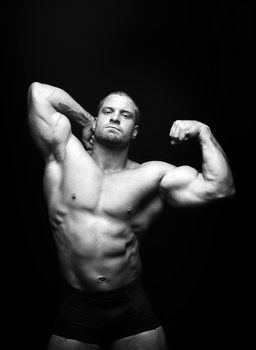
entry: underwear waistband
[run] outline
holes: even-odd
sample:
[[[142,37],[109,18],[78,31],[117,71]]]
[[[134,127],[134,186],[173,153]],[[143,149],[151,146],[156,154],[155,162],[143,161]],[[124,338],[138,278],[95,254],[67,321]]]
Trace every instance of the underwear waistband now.
[[[64,295],[69,298],[70,297],[82,303],[87,303],[85,302],[100,304],[110,304],[108,303],[114,304],[118,304],[126,302],[142,290],[141,279],[141,273],[135,279],[128,284],[122,287],[115,289],[106,291],[102,291],[90,292],[78,289],[72,286],[66,282],[64,282]]]

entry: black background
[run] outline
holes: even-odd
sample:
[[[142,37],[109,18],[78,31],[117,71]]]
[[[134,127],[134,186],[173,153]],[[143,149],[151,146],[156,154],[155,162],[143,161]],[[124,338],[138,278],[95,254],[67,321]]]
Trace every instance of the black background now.
[[[173,350],[187,347],[235,349],[236,314],[235,272],[237,213],[236,205],[240,183],[238,154],[241,121],[246,117],[249,95],[252,18],[251,10],[245,1],[158,1],[153,3],[146,1],[77,1],[47,1],[11,1],[3,10],[4,73],[2,83],[5,92],[4,135],[5,152],[2,156],[6,178],[3,188],[5,207],[3,240],[3,276],[4,302],[7,306],[4,332],[11,332],[9,347],[17,349],[45,349],[59,302],[60,272],[54,244],[48,224],[47,213],[42,191],[43,160],[31,139],[27,125],[27,90],[30,83],[37,81],[63,88],[94,116],[100,99],[113,90],[122,90],[131,94],[140,107],[142,118],[139,137],[132,143],[129,157],[139,162],[151,160],[163,160],[177,165],[188,164],[200,170],[200,150],[196,142],[190,142],[176,147],[170,146],[169,130],[175,119],[196,119],[208,124],[227,154],[235,179],[238,193],[234,198],[215,203],[203,208],[183,211],[167,207],[150,231],[141,248],[144,285],[155,310],[162,322]]]

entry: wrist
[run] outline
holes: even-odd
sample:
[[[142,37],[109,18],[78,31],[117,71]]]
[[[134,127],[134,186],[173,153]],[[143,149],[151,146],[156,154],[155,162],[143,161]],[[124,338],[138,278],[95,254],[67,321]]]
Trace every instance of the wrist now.
[[[211,134],[211,132],[209,126],[205,124],[202,124],[201,128],[200,129],[199,134],[198,136],[200,141],[204,141],[205,139],[209,139],[209,138]]]

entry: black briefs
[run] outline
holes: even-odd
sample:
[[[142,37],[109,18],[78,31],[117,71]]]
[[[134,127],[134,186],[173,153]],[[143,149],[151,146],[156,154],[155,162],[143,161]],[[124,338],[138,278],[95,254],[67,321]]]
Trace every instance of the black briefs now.
[[[90,293],[79,290],[67,285],[65,286],[64,299],[53,329],[53,334],[61,336],[69,339],[73,339],[87,343],[103,345],[108,344],[119,339],[159,327],[160,323],[154,314],[141,284],[140,277],[133,281],[133,282],[122,288],[111,291],[103,292],[94,292]]]

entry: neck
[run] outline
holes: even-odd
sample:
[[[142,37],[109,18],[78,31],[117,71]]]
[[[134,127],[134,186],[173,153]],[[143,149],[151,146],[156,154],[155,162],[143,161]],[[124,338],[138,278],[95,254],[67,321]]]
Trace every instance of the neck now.
[[[128,147],[124,148],[109,148],[104,145],[104,146],[96,142],[94,142],[93,151],[92,149],[91,155],[92,157],[100,168],[106,172],[117,171],[123,170],[126,167],[128,151]]]

